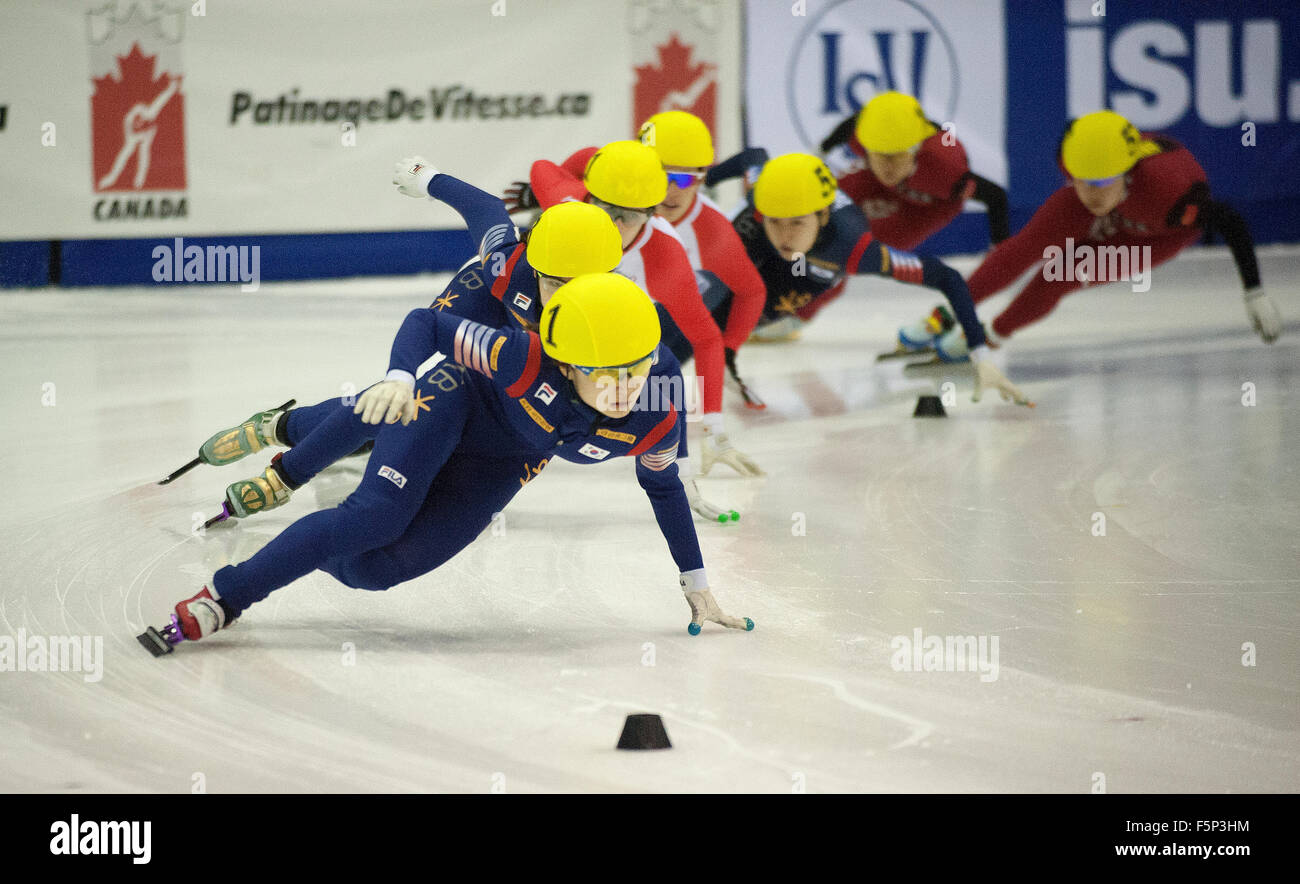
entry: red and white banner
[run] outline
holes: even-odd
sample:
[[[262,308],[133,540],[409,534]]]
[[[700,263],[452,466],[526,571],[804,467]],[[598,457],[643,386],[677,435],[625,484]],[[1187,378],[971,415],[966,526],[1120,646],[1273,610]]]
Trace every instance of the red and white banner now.
[[[688,106],[708,115],[723,152],[739,148],[739,0],[438,0],[388,0],[380,5],[337,0],[265,3],[254,0],[62,0],[58,3],[0,4],[0,54],[6,64],[0,92],[0,194],[0,239],[169,236],[454,228],[462,222],[445,206],[400,197],[390,183],[394,160],[417,153],[438,168],[495,192],[525,175],[535,158],[561,159],[577,147],[631,137],[647,108]]]
[[[721,160],[743,148],[739,110],[741,99],[741,29],[740,0],[627,0],[627,26],[633,62],[632,107],[629,129],[632,134],[650,116],[667,110],[684,110],[701,117],[713,135],[717,160]]]

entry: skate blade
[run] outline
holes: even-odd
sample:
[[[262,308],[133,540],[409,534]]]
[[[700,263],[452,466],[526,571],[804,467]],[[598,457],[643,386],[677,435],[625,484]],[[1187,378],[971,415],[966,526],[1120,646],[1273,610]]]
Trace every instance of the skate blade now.
[[[937,378],[941,379],[954,378],[967,378],[974,375],[969,360],[954,362],[945,362],[937,357],[927,361],[910,363],[904,366],[903,373],[905,377]]]
[[[154,657],[159,657],[172,652],[174,648],[154,627],[148,627],[145,632],[136,638]]]
[[[893,351],[877,354],[876,361],[879,362],[901,359],[916,359],[920,360],[924,359],[937,358],[934,349],[930,347],[909,350],[901,347]]]

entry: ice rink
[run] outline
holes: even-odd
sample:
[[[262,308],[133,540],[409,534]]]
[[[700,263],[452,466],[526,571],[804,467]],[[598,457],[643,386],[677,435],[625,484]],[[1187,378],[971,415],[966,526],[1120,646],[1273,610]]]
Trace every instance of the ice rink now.
[[[262,470],[264,454],[222,469],[203,466],[164,488],[154,482],[189,459],[208,435],[293,396],[304,404],[364,387],[384,374],[391,338],[408,309],[429,303],[442,278],[265,286],[257,293],[192,289],[0,293],[5,506],[0,507],[0,636],[103,636],[102,679],[85,672],[0,672],[0,792],[344,791],[961,792],[1244,792],[1300,792],[1300,248],[1261,247],[1261,272],[1288,324],[1280,342],[1266,347],[1248,326],[1235,270],[1225,250],[1194,251],[1158,270],[1146,294],[1118,285],[1079,292],[997,354],[1007,373],[1039,403],[1034,410],[970,398],[970,377],[954,369],[957,399],[945,420],[913,419],[914,400],[943,382],[872,362],[899,326],[938,303],[932,292],[861,278],[794,343],[745,347],[739,365],[769,408],[750,413],[728,395],[730,434],[769,474],[745,481],[719,469],[699,483],[706,496],[743,513],[735,525],[696,523],[715,595],[724,609],[757,622],[751,634],[710,626],[692,638],[675,568],[628,460],[581,468],[557,461],[521,492],[498,525],[439,571],[380,594],[350,589],[317,571],[249,609],[232,629],[154,660],[135,640],[227,563],[244,560],[300,515],[341,501],[359,479],[360,461],[343,461],[275,511],[196,534],[193,525],[218,511],[226,484]],[[894,649],[921,636],[997,638],[996,670],[902,671]],[[614,750],[625,715],[659,712],[675,747],[657,753]],[[1006,300],[1003,295],[980,308],[987,322]]]

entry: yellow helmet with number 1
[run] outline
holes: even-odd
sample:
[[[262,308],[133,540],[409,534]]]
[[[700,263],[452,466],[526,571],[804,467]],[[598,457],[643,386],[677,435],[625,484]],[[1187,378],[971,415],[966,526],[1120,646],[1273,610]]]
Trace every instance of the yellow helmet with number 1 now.
[[[763,167],[755,184],[753,192],[755,206],[760,213],[768,217],[783,218],[813,214],[829,206],[834,202],[837,189],[836,180],[822,160],[810,154],[790,153],[771,159]]]
[[[544,211],[528,236],[526,255],[529,264],[538,272],[547,276],[570,278],[585,274],[612,271],[622,260],[621,238],[617,228],[606,212],[591,204],[569,201],[552,206]]]
[[[645,121],[639,129],[639,140],[655,150],[665,166],[675,166],[687,168],[699,168],[712,166],[715,155],[711,135],[705,123],[697,116],[684,111],[675,110],[655,114]]]
[[[588,162],[584,173],[583,182],[589,192],[601,201],[621,207],[647,209],[661,204],[667,195],[667,177],[662,162],[654,149],[638,141],[626,140],[612,142],[599,149]]]
[[[610,367],[631,365],[653,353],[660,342],[661,332],[657,310],[652,300],[634,281],[615,273],[580,275],[559,288],[543,310],[539,331],[545,353],[557,361],[584,367]]]

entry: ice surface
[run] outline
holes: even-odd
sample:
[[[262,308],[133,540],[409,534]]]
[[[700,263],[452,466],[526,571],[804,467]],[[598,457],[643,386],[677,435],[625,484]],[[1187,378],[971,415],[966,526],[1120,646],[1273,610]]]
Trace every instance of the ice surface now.
[[[946,420],[913,420],[914,400],[940,383],[872,363],[899,325],[930,309],[934,297],[887,281],[859,280],[793,344],[747,346],[739,364],[770,408],[755,414],[728,396],[731,435],[769,474],[756,481],[715,474],[700,481],[705,495],[744,514],[736,525],[697,524],[715,594],[724,609],[758,623],[748,635],[710,626],[692,639],[673,564],[628,461],[583,468],[556,462],[507,509],[503,534],[486,533],[443,569],[381,594],[349,589],[317,571],[250,609],[234,629],[155,661],[134,639],[226,562],[245,559],[299,515],[343,499],[359,478],[360,462],[344,462],[298,493],[288,507],[196,536],[191,527],[218,510],[225,485],[263,468],[262,455],[223,469],[201,467],[165,488],[153,482],[189,459],[208,434],[295,395],[303,404],[366,386],[384,372],[391,335],[408,309],[429,303],[439,278],[265,286],[258,293],[205,289],[7,293],[0,296],[3,385],[0,636],[102,635],[103,680],[77,672],[0,672],[0,791],[189,791],[200,773],[207,791],[792,791],[1089,791],[1102,773],[1107,791],[1300,791],[1300,480],[1296,466],[1300,421],[1300,249],[1261,249],[1262,274],[1289,323],[1279,343],[1265,347],[1247,326],[1233,263],[1221,249],[1192,253],[1157,271],[1149,293],[1116,286],[1077,293],[998,354],[1008,374],[1039,402],[1035,410],[969,400],[970,378],[953,371],[958,397]],[[999,637],[997,680],[972,672],[896,672],[890,640],[922,635]],[[625,714],[661,713],[675,748],[652,754],[614,750]],[[1094,513],[1105,514],[1106,536],[1093,536]]]

